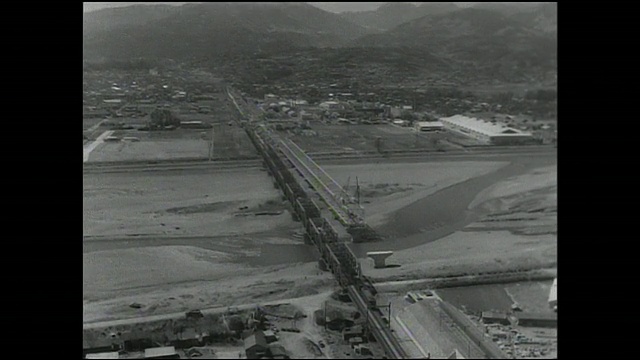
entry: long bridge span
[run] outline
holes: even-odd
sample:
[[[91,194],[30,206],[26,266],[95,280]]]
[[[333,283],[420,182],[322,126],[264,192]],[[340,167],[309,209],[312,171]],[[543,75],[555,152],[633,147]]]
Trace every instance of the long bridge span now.
[[[263,158],[264,163],[275,181],[274,186],[280,188],[292,206],[294,215],[299,219],[306,229],[305,239],[316,246],[322,258],[321,260],[332,273],[367,320],[367,329],[382,347],[388,358],[403,359],[408,357],[398,340],[388,327],[389,321],[376,305],[376,290],[372,283],[362,275],[358,260],[349,247],[348,243],[375,239],[378,235],[364,222],[340,185],[293,142],[287,139],[282,139],[268,128],[254,120],[256,110],[246,104],[240,96],[234,95],[232,89],[227,89],[228,95],[240,114],[240,122],[254,145]]]

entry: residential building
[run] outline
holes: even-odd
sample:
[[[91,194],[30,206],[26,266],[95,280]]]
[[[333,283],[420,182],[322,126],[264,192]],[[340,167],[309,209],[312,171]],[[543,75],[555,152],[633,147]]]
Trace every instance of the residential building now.
[[[267,330],[263,332],[265,337],[266,342],[269,343],[276,342],[278,339],[274,332],[271,330]]]
[[[483,323],[488,324],[495,324],[510,325],[510,322],[507,314],[498,312],[484,311],[481,316]]]
[[[85,335],[83,338],[83,355],[90,354],[110,352],[118,351],[123,347],[119,339],[115,338],[94,337]]]
[[[172,345],[178,348],[187,348],[202,345],[202,335],[197,332],[194,328],[187,328],[177,334],[179,339],[172,341]]]
[[[343,340],[348,341],[352,338],[359,337],[363,337],[364,335],[364,330],[362,326],[359,325],[348,328],[343,329]]]
[[[268,354],[271,358],[276,359],[289,359],[289,356],[285,349],[282,345],[278,344],[270,344],[268,348]]]
[[[244,339],[245,354],[248,359],[258,359],[267,354],[268,345],[263,332],[261,331],[256,331],[251,335]]]

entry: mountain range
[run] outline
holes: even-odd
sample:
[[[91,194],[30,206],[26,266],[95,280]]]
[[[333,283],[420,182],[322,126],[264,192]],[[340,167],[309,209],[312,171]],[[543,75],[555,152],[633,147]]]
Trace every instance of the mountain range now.
[[[325,11],[303,2],[290,3],[202,3],[173,6],[164,5],[111,8],[85,13],[83,20],[83,53],[85,60],[139,58],[189,60],[208,59],[215,62],[258,53],[263,54],[287,55],[306,49],[350,49],[348,53],[354,54],[354,49],[386,49],[393,51],[412,49],[412,54],[420,53],[437,62],[446,62],[463,69],[480,69],[486,73],[512,74],[529,71],[546,72],[555,70],[557,51],[557,3],[479,3],[463,7],[450,3],[388,3],[369,11],[336,13]],[[332,50],[329,54],[340,53]]]
[[[453,3],[445,2],[423,3],[418,5],[411,3],[400,3],[387,3],[372,11],[349,12],[345,12],[340,15],[345,18],[366,28],[371,28],[381,30],[389,30],[403,23],[429,15],[442,14],[461,9]]]
[[[366,29],[335,14],[327,12],[305,3],[206,3],[178,6],[137,6],[105,9],[85,14],[83,24],[83,54],[85,59],[98,58],[136,58],[141,57],[182,59],[189,58],[210,57],[215,58],[226,54],[247,53],[268,49],[277,50],[290,48],[335,46],[369,33]]]

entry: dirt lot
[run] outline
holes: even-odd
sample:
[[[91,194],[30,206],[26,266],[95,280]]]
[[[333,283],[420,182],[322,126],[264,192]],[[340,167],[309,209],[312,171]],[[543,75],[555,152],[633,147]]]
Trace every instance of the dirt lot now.
[[[401,150],[449,150],[459,148],[459,144],[478,144],[475,140],[470,143],[467,138],[456,133],[446,131],[434,133],[417,133],[408,128],[403,128],[387,124],[379,125],[331,125],[318,122],[314,122],[310,125],[315,135],[307,136],[290,132],[283,132],[303,149],[311,154],[317,153],[344,152],[378,152],[377,138],[381,139],[380,149],[384,151]]]

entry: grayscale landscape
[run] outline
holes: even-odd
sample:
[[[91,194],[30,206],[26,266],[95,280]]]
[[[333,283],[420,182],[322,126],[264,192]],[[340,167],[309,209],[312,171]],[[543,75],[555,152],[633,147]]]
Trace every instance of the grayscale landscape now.
[[[305,358],[557,358],[557,3],[83,3],[83,358]]]

